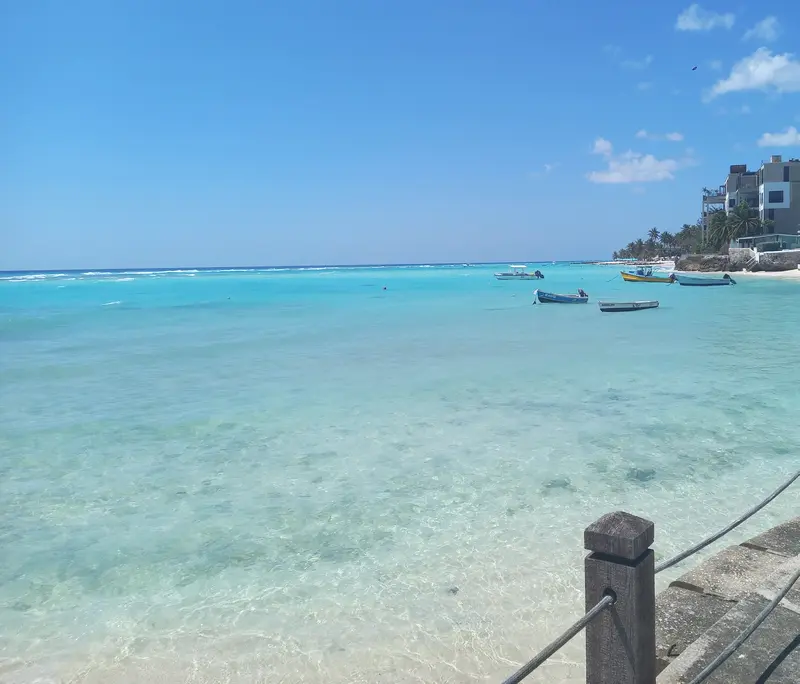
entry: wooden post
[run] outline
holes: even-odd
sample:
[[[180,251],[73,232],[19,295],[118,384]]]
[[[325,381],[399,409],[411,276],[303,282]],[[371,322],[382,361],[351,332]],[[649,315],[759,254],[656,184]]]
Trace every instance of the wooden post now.
[[[587,611],[593,607],[608,593],[615,597],[615,603],[586,626],[586,684],[656,684],[654,554],[650,547],[654,539],[654,525],[651,521],[620,511],[605,515],[584,530],[584,547],[591,552],[585,559],[585,598]]]

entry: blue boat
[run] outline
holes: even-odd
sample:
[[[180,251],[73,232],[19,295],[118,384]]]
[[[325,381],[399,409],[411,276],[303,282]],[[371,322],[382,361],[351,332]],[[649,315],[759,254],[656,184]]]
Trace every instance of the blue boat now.
[[[722,286],[735,285],[736,283],[727,273],[720,277],[700,277],[681,274],[675,274],[675,277],[680,286]]]
[[[544,292],[538,289],[535,292],[539,303],[587,303],[589,299],[588,295],[583,290],[579,290],[579,294],[559,294]]]

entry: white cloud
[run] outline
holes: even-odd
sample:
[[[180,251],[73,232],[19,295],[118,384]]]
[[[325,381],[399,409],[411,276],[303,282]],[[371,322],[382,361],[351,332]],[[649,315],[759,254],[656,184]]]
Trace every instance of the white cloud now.
[[[735,15],[731,13],[722,14],[704,9],[697,4],[692,4],[678,16],[674,29],[681,31],[707,31],[717,28],[731,29],[735,21]]]
[[[768,16],[756,24],[744,34],[743,39],[748,40],[754,39],[766,42],[771,42],[776,40],[781,32],[781,28],[775,16]]]
[[[557,168],[560,164],[556,162],[552,163],[546,163],[542,165],[541,170],[531,172],[527,175],[532,179],[537,178],[541,178],[550,174],[553,170]]]
[[[649,90],[654,85],[650,82],[639,82],[637,85],[637,89],[641,91]]]
[[[640,139],[659,140],[665,140],[675,142],[681,142],[684,138],[683,134],[676,132],[672,132],[664,134],[659,134],[651,133],[643,129],[635,133],[635,137]]]
[[[593,154],[599,154],[605,156],[611,156],[613,149],[611,142],[603,138],[597,138],[594,143],[593,150]]]
[[[621,63],[623,67],[634,69],[645,69],[652,63],[653,59],[652,55],[648,55],[642,59],[638,60],[632,59],[625,60]]]
[[[773,89],[779,93],[800,92],[800,63],[794,59],[794,55],[787,53],[773,55],[767,47],[760,47],[751,55],[741,60],[734,65],[728,77],[717,82],[706,97],[707,101],[725,93],[750,90],[768,91]]]
[[[650,154],[644,154],[630,151],[614,156],[613,147],[609,141],[599,137],[595,142],[593,152],[602,156],[607,160],[608,168],[603,171],[592,171],[586,176],[591,182],[605,184],[615,184],[649,182],[655,182],[673,179],[676,171],[683,167],[694,164],[694,159],[686,158],[682,160],[670,159],[660,160]]]
[[[800,146],[800,132],[793,126],[789,126],[784,132],[778,133],[764,133],[757,143],[759,147],[777,147]]]

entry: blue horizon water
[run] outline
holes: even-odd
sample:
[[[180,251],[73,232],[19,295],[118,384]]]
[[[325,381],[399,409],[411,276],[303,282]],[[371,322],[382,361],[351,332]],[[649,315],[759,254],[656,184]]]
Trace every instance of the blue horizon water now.
[[[656,521],[656,557],[669,555],[730,521],[796,469],[800,432],[794,403],[800,375],[793,353],[800,335],[796,282],[740,277],[735,288],[702,288],[622,283],[615,268],[544,263],[545,281],[499,282],[487,265],[230,270],[168,269],[38,272],[0,276],[0,455],[0,681],[12,683],[252,682],[497,681],[543,646],[582,610],[582,530],[601,514],[621,507]],[[572,643],[530,681],[582,681],[582,644]],[[728,539],[728,544],[793,514],[798,495],[791,489]],[[613,316],[599,313],[598,298],[660,299],[660,310]],[[587,290],[588,306],[530,305],[535,287],[557,291]],[[665,583],[689,566],[681,566],[658,580]]]
[[[93,267],[66,269],[38,269],[0,270],[0,276],[9,277],[25,275],[52,275],[56,274],[75,275],[96,275],[126,273],[144,274],[157,273],[164,274],[184,272],[218,272],[222,273],[320,269],[337,269],[410,268],[500,266],[516,263],[537,265],[593,264],[604,260],[580,260],[540,261],[522,260],[463,262],[366,263],[340,264],[326,264],[322,263],[300,264],[250,265],[245,264],[208,266],[188,265],[150,266],[133,266],[117,268]],[[625,260],[619,260],[621,264]]]

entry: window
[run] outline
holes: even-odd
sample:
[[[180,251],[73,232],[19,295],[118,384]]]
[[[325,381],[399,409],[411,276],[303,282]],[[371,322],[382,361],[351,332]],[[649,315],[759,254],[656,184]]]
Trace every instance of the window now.
[[[784,190],[776,190],[774,191],[768,191],[768,203],[772,204],[779,203],[777,204],[783,203],[784,199]]]
[[[783,168],[783,181],[788,183],[790,179],[789,174],[790,176],[790,166],[786,164]]]
[[[767,216],[768,220],[774,220],[775,210],[773,209],[768,209]],[[773,232],[772,228],[771,230],[770,228],[770,232]]]
[[[736,200],[734,199],[729,199],[728,202],[728,207],[731,208],[735,206],[736,204]]]

